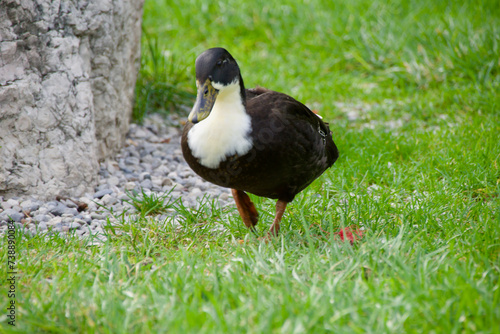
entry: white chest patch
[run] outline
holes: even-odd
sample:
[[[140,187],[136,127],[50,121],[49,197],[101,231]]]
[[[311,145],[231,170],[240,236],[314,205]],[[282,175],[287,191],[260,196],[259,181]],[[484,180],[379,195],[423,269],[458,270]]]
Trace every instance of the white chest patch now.
[[[207,118],[194,125],[188,133],[188,144],[194,157],[198,158],[201,164],[208,168],[217,168],[227,157],[235,154],[242,155],[246,154],[252,147],[252,141],[249,135],[251,130],[251,121],[250,117],[246,112],[241,100],[239,93],[239,85],[234,84],[224,88],[218,96],[211,112]]]

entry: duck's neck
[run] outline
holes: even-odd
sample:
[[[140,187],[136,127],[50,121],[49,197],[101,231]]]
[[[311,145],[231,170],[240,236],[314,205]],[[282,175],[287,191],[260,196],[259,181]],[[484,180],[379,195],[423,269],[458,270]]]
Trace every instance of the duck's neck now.
[[[231,84],[227,86],[223,86],[213,83],[214,88],[218,89],[220,92],[209,116],[204,120],[194,125],[189,132],[188,137],[188,144],[194,157],[198,158],[201,165],[210,168],[217,168],[222,161],[235,154],[242,155],[246,154],[252,147],[252,141],[250,136],[251,130],[251,117],[246,113],[245,102],[245,92],[243,83],[240,76],[240,81],[236,80]]]
[[[246,106],[246,96],[244,83],[240,73],[238,78],[236,79],[230,84],[226,86],[216,82],[212,82],[212,86],[218,90],[220,92],[217,98],[217,102],[220,98],[222,94],[224,98],[230,95],[232,99],[233,98],[236,99],[236,93],[239,89],[239,95],[242,102],[243,106]]]

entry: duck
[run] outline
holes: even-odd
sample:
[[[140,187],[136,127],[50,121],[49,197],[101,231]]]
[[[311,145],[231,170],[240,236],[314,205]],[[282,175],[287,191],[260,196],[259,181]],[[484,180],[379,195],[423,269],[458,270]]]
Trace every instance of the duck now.
[[[288,95],[261,87],[246,90],[238,63],[225,48],[217,47],[206,50],[197,57],[195,64],[197,94],[195,102],[182,132],[181,145],[184,158],[192,170],[203,179],[219,186],[230,188],[238,211],[246,227],[255,232],[259,214],[247,193],[276,200],[275,215],[267,236],[278,236],[283,215],[287,206],[299,192],[303,190],[335,163],[339,156],[339,152],[335,144],[328,124],[323,122],[322,118],[303,104]]]

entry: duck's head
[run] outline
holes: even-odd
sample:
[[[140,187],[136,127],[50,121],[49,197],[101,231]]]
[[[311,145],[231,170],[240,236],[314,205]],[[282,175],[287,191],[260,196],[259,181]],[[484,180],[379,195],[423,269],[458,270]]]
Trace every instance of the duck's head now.
[[[241,104],[245,102],[245,91],[238,64],[228,51],[223,48],[211,48],[199,55],[195,62],[196,72],[197,98],[194,106],[189,115],[188,120],[193,123],[197,123],[208,117],[218,97],[222,98],[227,93],[238,93],[241,97]]]

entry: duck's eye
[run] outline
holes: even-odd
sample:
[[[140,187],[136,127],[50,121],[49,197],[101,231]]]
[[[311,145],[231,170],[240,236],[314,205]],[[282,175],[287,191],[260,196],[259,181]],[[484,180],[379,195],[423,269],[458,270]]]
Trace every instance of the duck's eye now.
[[[207,96],[209,92],[208,88],[205,88],[204,94],[205,98]]]
[[[223,59],[221,59],[217,60],[217,66],[221,66],[228,62],[230,60],[226,58]]]

